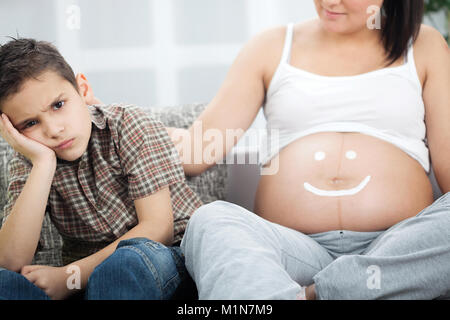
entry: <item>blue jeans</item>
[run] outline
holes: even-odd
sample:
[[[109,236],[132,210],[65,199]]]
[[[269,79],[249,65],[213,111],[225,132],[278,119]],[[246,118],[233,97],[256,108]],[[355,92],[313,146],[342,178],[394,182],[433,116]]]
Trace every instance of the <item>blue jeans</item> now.
[[[115,252],[95,268],[89,279],[86,292],[86,299],[101,300],[119,299],[130,300],[154,300],[185,299],[189,298],[189,294],[196,295],[189,290],[195,287],[184,265],[184,257],[179,247],[167,247],[160,243],[144,238],[135,238],[119,242]]]
[[[39,288],[32,283],[28,281],[25,277],[20,274],[6,269],[0,268],[0,300],[49,300],[49,297]]]
[[[195,285],[184,267],[184,258],[179,247],[167,247],[157,242],[144,238],[134,238],[119,242],[116,251],[95,268],[88,281],[87,287],[84,293],[84,298],[98,300],[120,299],[129,300],[157,300],[180,299],[197,299]],[[17,273],[0,268],[0,299],[7,300],[31,300],[50,299],[43,291],[31,283],[24,277]]]

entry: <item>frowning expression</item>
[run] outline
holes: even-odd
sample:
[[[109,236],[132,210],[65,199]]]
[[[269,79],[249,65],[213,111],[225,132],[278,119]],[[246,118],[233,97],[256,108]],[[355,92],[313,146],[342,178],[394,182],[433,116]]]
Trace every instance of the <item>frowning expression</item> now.
[[[82,156],[86,149],[90,138],[91,130],[91,120],[89,111],[86,104],[85,97],[86,91],[92,90],[84,77],[77,76],[78,90],[69,82],[53,71],[47,71],[36,78],[31,78],[25,81],[18,92],[10,97],[3,103],[2,110],[8,117],[15,128],[22,134],[54,150],[57,157],[64,160],[73,161]]]

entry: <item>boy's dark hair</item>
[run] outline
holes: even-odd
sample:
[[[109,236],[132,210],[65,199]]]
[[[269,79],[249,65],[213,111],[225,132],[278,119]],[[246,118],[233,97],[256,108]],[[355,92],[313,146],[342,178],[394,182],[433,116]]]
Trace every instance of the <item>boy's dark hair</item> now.
[[[54,45],[48,42],[31,39],[21,38],[17,39],[13,39],[0,47],[0,110],[1,112],[3,102],[10,96],[18,92],[25,81],[31,78],[35,79],[45,71],[51,71],[55,72],[64,79],[71,83],[74,88],[78,91],[77,82],[73,70],[61,55]]]
[[[409,41],[412,37],[414,43],[419,33],[424,13],[424,0],[409,0],[405,1],[401,0],[385,0],[381,9],[385,20],[382,29],[382,41],[387,55],[387,59],[390,65],[403,55],[407,50]]]

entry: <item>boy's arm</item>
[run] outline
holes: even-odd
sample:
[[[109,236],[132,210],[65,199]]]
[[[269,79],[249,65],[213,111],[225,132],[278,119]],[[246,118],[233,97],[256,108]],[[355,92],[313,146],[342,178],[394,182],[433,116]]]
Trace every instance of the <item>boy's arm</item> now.
[[[8,218],[0,230],[0,265],[11,270],[18,271],[26,264],[30,263],[34,255],[40,235],[49,193],[56,167],[56,155],[54,151],[46,146],[23,135],[14,127],[6,114],[0,112],[0,134],[11,147],[32,163],[31,173],[28,165],[17,157],[10,162],[10,174],[11,182],[8,188],[8,202],[4,213]]]
[[[169,186],[147,197],[140,199],[134,201],[138,218],[138,224],[118,239],[106,247],[92,255],[77,261],[71,264],[80,267],[81,271],[81,283],[82,287],[86,286],[88,278],[93,271],[95,267],[113,253],[120,241],[133,238],[144,237],[167,245],[171,245],[173,236],[173,217],[171,204]]]
[[[66,270],[71,270],[75,266],[80,272],[80,285],[81,289],[86,287],[89,277],[97,265],[98,265],[114,252],[119,242],[123,240],[139,237],[144,237],[168,245],[172,244],[173,230],[173,217],[171,204],[169,187],[166,187],[151,195],[134,201],[138,219],[138,224],[118,239],[96,253],[61,268],[48,267],[42,266],[26,266],[22,272],[24,276],[47,293],[53,299],[62,299],[76,292],[68,288],[67,281],[70,273]]]
[[[19,160],[16,157],[11,163],[10,175],[12,180],[8,189],[8,203],[5,207],[5,215],[9,215],[0,230],[0,266],[13,271],[19,271],[23,266],[28,264],[32,261],[40,236],[44,216],[51,185],[56,167],[56,157],[54,161],[36,162],[32,167],[31,171]]]
[[[9,214],[0,231],[0,266],[16,271],[20,270],[23,265],[30,263],[34,255],[39,238],[48,197],[56,167],[56,153],[48,147],[23,135],[13,125],[6,114],[0,112],[0,134],[9,145],[32,163],[31,173],[25,162],[17,158],[11,160],[10,173],[11,182],[8,188],[8,203],[5,209],[5,216]]]

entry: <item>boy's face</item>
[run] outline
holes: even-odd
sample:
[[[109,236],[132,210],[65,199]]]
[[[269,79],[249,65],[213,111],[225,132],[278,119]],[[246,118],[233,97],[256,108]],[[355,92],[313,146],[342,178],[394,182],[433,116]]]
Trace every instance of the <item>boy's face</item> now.
[[[90,138],[92,125],[89,111],[86,104],[86,99],[91,99],[92,91],[89,84],[83,75],[77,75],[77,80],[79,92],[66,80],[53,71],[46,71],[36,79],[31,78],[24,82],[19,92],[6,99],[2,105],[2,112],[6,114],[15,128],[22,134],[54,150],[58,158],[68,161],[74,161],[81,157],[86,150]],[[59,146],[66,141],[72,141],[64,146]]]

